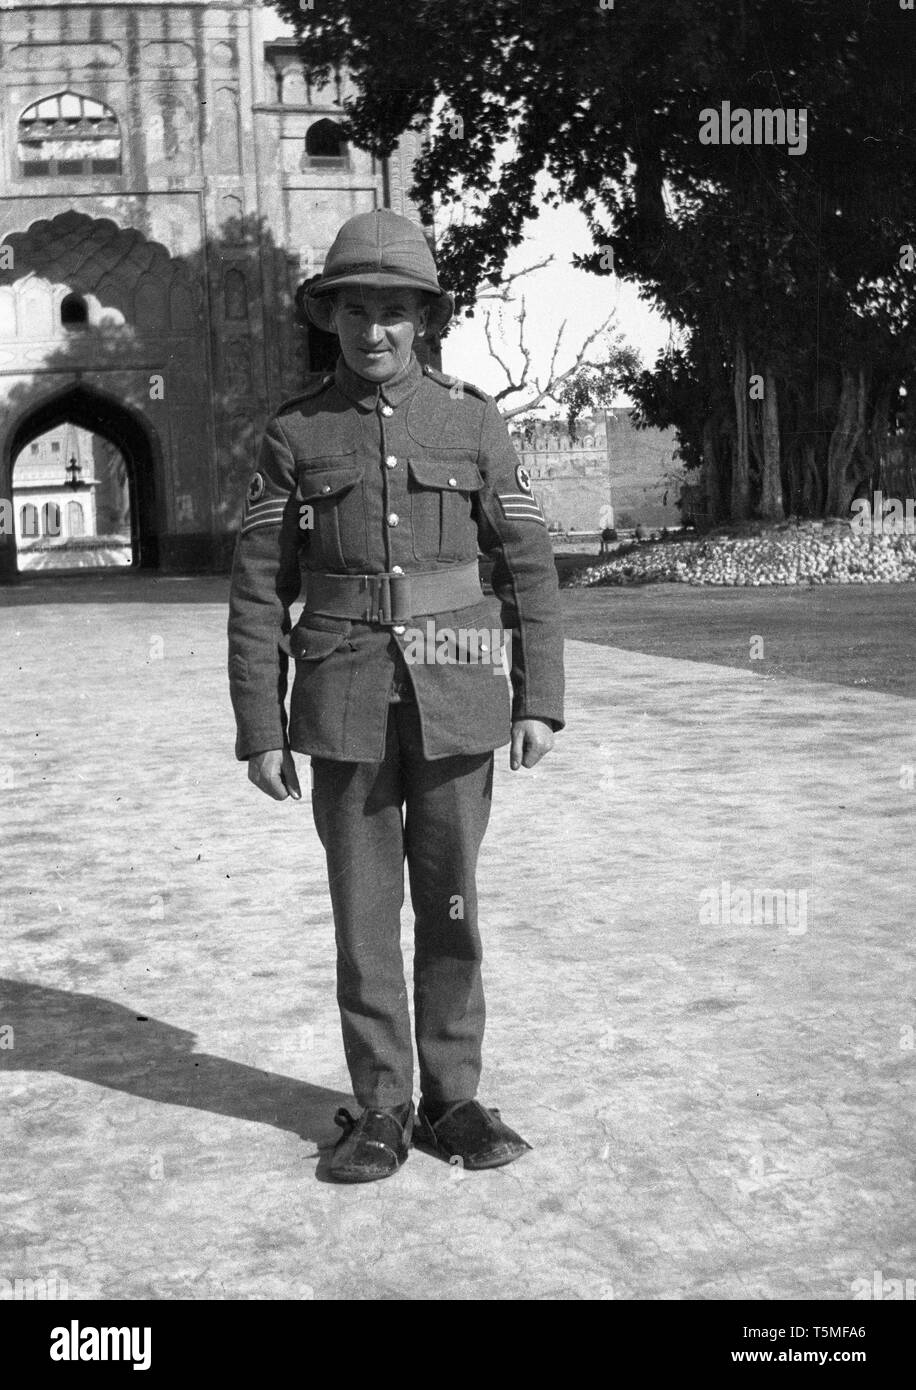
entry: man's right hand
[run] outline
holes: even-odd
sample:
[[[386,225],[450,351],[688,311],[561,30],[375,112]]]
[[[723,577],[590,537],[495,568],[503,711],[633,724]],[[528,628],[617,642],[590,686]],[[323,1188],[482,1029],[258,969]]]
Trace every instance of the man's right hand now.
[[[269,750],[251,756],[248,761],[248,776],[250,781],[266,794],[277,800],[283,800],[291,796],[295,799],[301,799],[301,792],[292,753],[288,747],[283,749]]]

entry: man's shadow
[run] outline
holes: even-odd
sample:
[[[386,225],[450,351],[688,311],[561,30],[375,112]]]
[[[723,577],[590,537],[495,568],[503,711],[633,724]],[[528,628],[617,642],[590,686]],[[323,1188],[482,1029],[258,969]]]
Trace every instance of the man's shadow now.
[[[0,1025],[13,1027],[12,1047],[0,1047],[0,1072],[51,1071],[162,1103],[179,1105],[280,1128],[324,1148],[340,1136],[332,1120],[337,1106],[352,1103],[351,1095],[193,1050],[196,1035],[103,998],[12,980],[0,980]]]

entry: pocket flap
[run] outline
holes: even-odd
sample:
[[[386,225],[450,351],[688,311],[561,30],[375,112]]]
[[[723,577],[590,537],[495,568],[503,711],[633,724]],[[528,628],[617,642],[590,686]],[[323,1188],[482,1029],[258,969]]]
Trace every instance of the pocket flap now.
[[[299,473],[299,493],[302,498],[319,500],[323,497],[336,496],[348,490],[361,480],[363,475],[362,465],[357,463],[343,464],[338,463],[325,465],[313,462],[307,470]]]
[[[290,633],[289,640],[290,653],[294,658],[302,660],[317,660],[327,656],[346,641],[352,629],[352,623],[347,619],[337,619],[315,614],[309,614],[306,621],[304,615]]]
[[[451,491],[470,492],[479,490],[485,482],[475,464],[467,460],[457,460],[447,463],[440,461],[409,459],[408,464],[411,476],[420,487]]]

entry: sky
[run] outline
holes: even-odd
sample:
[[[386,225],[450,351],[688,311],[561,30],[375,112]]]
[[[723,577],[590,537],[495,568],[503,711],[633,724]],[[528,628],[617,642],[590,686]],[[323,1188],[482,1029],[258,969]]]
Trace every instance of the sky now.
[[[572,254],[594,249],[584,218],[577,208],[566,206],[555,208],[544,205],[538,217],[529,224],[526,240],[509,254],[505,272],[511,273],[553,255],[555,262],[514,285],[515,298],[526,297],[526,338],[532,358],[532,376],[545,380],[560,324],[567,322],[557,362],[559,372],[572,364],[584,340],[614,311],[616,328],[628,343],[639,351],[644,365],[650,368],[668,339],[668,325],[651,307],[639,299],[636,286],[607,275],[597,276],[572,267]],[[497,301],[485,301],[477,305],[472,318],[455,321],[443,342],[443,370],[495,394],[506,384],[506,375],[488,351],[484,328],[486,307],[491,309],[495,345],[517,380],[524,361],[518,348],[517,303],[503,306]],[[293,35],[293,29],[272,11],[271,33]],[[506,408],[527,401],[528,394],[517,393],[504,400]],[[537,414],[548,415],[558,411],[550,402]],[[600,339],[591,350],[600,356]],[[624,395],[614,404],[630,404]],[[505,157],[508,146],[497,157]]]
[[[557,364],[558,372],[571,365],[586,337],[613,312],[615,316],[613,327],[640,353],[645,366],[651,367],[668,338],[667,322],[638,296],[637,287],[609,275],[595,275],[572,266],[573,254],[594,249],[584,218],[576,207],[543,207],[538,218],[531,223],[526,241],[510,253],[506,268],[508,274],[553,256],[553,263],[514,283],[513,292],[517,302],[524,293],[526,304],[526,339],[532,355],[532,374],[545,381],[559,326],[567,320]],[[492,299],[479,302],[471,319],[458,318],[443,341],[443,369],[494,394],[506,384],[506,375],[488,351],[484,329],[485,311],[490,308],[494,344],[518,381],[524,362],[518,346],[518,302],[506,306]],[[523,403],[529,395],[520,393],[507,398],[505,406]],[[600,339],[593,346],[590,352],[600,356]],[[625,396],[616,403],[627,404]]]

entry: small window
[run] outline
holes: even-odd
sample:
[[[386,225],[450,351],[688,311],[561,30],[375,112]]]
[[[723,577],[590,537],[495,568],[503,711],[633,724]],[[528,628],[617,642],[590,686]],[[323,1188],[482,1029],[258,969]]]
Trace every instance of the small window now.
[[[33,457],[39,455],[40,451],[40,446],[38,442],[33,442],[30,446],[30,453]]]
[[[67,328],[72,328],[86,325],[88,321],[88,312],[86,302],[81,295],[71,293],[66,296],[61,303],[60,317],[62,325]]]
[[[56,537],[61,535],[61,511],[59,505],[53,501],[43,504],[41,511],[41,523],[42,535]]]
[[[102,103],[72,92],[64,92],[34,103],[24,110],[18,122],[18,159],[20,176],[80,177],[95,173],[117,174],[121,172],[121,137],[119,123],[113,111]]]
[[[61,446],[59,441],[51,441],[51,452],[54,454],[59,454],[61,450]]]
[[[311,126],[306,135],[304,164],[310,167],[342,168],[349,164],[348,145],[342,134],[341,126],[335,121],[328,119],[321,119]]]

